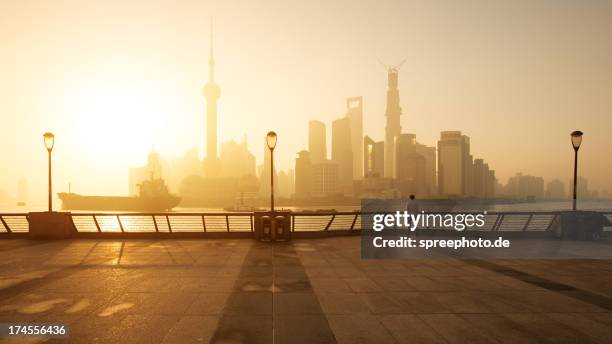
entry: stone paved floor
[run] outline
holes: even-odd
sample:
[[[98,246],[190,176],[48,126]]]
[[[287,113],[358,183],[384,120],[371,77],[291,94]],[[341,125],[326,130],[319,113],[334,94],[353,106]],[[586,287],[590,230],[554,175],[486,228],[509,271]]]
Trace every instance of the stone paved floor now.
[[[0,240],[0,322],[66,323],[72,328],[69,339],[46,342],[94,343],[383,343],[563,342],[610,343],[612,339],[612,261],[568,261],[518,260],[510,261],[406,260],[396,261],[360,260],[359,237],[295,240],[289,244],[270,245],[248,240],[87,240],[57,241]],[[16,342],[45,342],[32,340]]]

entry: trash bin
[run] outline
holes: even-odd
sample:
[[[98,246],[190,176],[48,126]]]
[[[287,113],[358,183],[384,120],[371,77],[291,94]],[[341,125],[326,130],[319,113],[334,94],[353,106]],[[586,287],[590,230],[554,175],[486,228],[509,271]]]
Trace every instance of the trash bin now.
[[[286,214],[281,215],[276,215],[274,218],[274,236],[275,240],[280,241],[289,241],[291,236],[290,219],[290,215]]]
[[[275,212],[254,212],[254,238],[263,241],[286,241],[290,240],[291,228],[291,211],[277,211]]]
[[[260,235],[259,240],[265,241],[269,241],[273,240],[273,228],[274,226],[272,218],[269,216],[262,216],[261,219],[261,231]]]

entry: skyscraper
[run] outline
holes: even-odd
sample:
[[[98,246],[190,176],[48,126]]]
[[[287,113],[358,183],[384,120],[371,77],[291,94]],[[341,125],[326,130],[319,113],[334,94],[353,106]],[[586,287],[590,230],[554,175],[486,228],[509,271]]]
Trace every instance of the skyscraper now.
[[[353,158],[350,121],[349,116],[332,121],[332,161],[338,165],[338,175],[341,191],[345,194],[352,194],[353,176]]]
[[[437,164],[436,155],[436,147],[432,147],[421,144],[417,142],[416,147],[416,153],[423,156],[425,159],[425,175],[426,195],[432,196],[437,194],[437,181],[436,168]]]
[[[220,96],[220,88],[215,82],[215,66],[213,50],[213,36],[212,25],[211,23],[210,42],[209,69],[209,81],[204,87],[203,94],[206,99],[207,130],[206,155],[204,162],[204,173],[206,177],[216,177],[220,170],[219,160],[217,154],[217,103]]]
[[[303,151],[298,152],[298,157],[296,158],[295,169],[295,198],[306,198],[310,197],[310,190],[312,174],[312,164],[309,151],[301,150]]]
[[[395,152],[395,181],[398,188],[404,197],[406,197],[411,194],[415,194],[421,197],[428,194],[426,178],[426,162],[425,157],[417,153],[416,134],[401,134],[396,137]]]
[[[364,141],[364,165],[363,169],[365,177],[384,177],[384,142],[374,142],[369,136],[365,136]]]
[[[326,132],[325,124],[321,121],[311,120],[309,123],[309,134],[308,149],[310,153],[310,158],[313,163],[323,162],[327,159]]]
[[[353,179],[361,179],[364,173],[363,168],[363,98],[359,96],[357,97],[353,97],[347,98],[346,104],[347,106],[347,116],[350,120],[353,161]]]
[[[467,159],[465,155],[469,155],[469,146],[466,146],[466,138],[462,135],[460,131],[443,131],[438,142],[438,182],[439,194],[447,196],[463,196],[465,191],[465,175]]]
[[[385,147],[385,167],[384,169],[385,177],[393,177],[395,170],[394,164],[395,152],[395,137],[401,134],[400,117],[402,112],[400,104],[398,85],[398,67],[388,67],[388,74],[387,104],[385,114],[386,118]]]
[[[233,140],[228,141],[221,144],[220,151],[220,159],[221,171],[220,175],[224,178],[239,178],[247,175],[256,176],[256,161],[254,156],[249,151],[246,136],[241,144]]]
[[[483,198],[485,197],[489,175],[488,167],[485,169],[484,159],[474,159],[473,172],[473,183],[472,196],[479,198]]]
[[[312,165],[310,193],[312,197],[328,197],[333,196],[339,193],[338,164],[328,161],[324,162],[318,163]]]

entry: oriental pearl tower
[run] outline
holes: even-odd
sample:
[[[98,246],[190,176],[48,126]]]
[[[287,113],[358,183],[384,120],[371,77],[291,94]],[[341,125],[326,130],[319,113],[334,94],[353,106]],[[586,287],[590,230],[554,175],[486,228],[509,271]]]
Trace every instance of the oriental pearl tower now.
[[[204,170],[204,176],[208,178],[214,178],[218,176],[220,169],[220,162],[217,153],[217,103],[221,92],[220,88],[215,82],[214,68],[215,64],[213,54],[213,29],[211,23],[210,40],[209,71],[209,80],[203,89],[203,94],[206,101],[207,134],[206,151],[206,157],[203,164]]]

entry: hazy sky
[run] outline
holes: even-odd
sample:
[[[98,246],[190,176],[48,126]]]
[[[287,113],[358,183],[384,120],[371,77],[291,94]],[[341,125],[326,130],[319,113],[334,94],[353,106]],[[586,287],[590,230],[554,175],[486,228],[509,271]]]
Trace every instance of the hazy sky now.
[[[219,104],[219,137],[223,141],[248,135],[250,149],[261,163],[264,134],[271,129],[278,131],[277,161],[281,168],[293,167],[296,151],[307,147],[307,123],[310,118],[324,121],[331,132],[331,121],[345,114],[345,97],[363,95],[365,133],[378,141],[384,138],[386,73],[377,60],[392,64],[407,59],[400,72],[400,84],[403,132],[414,132],[421,143],[435,146],[441,130],[461,130],[471,137],[472,155],[486,159],[501,181],[518,172],[570,181],[573,159],[569,133],[577,128],[585,132],[579,169],[594,188],[612,190],[612,43],[612,1],[165,1],[0,1],[0,187],[14,194],[18,178],[28,178],[31,191],[45,191],[46,157],[41,133],[52,130],[56,135],[55,162],[55,190],[64,191],[71,180],[75,192],[84,193],[122,194],[127,192],[127,167],[143,164],[151,147],[166,156],[180,155],[195,145],[204,153],[205,131],[205,105],[201,90],[208,77],[209,19],[214,16],[217,77],[222,92]]]

